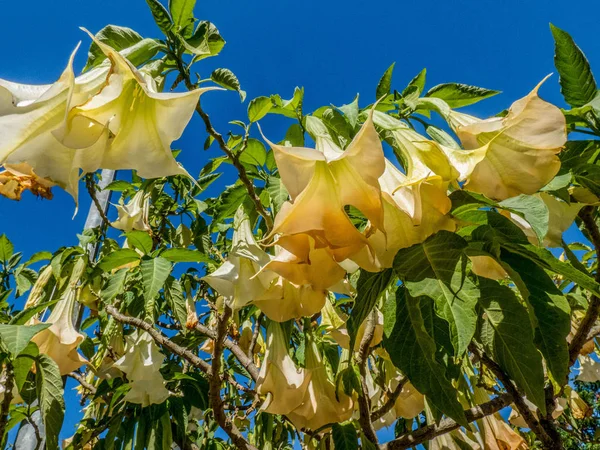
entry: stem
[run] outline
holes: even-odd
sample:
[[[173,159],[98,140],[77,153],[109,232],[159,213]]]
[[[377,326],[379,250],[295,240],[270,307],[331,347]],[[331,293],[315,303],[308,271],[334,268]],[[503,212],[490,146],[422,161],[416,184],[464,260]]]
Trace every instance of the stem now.
[[[85,176],[85,182],[87,190],[102,220],[104,227],[108,227],[111,226],[108,218],[105,213],[104,209],[100,203],[96,195],[96,185],[94,179],[94,173],[87,173]]]
[[[13,398],[12,392],[14,384],[14,371],[13,366],[11,362],[7,360],[5,364],[6,376],[6,380],[4,384],[5,391],[3,400],[0,406],[0,445],[4,441],[4,437],[8,421],[8,417],[11,403]]]
[[[359,350],[356,359],[361,377],[361,390],[358,395],[359,411],[359,423],[366,438],[374,444],[378,446],[378,441],[371,419],[371,406],[366,381],[368,355],[370,350],[370,345],[374,336],[376,325],[375,309],[368,316],[364,335],[359,346]]]
[[[380,419],[389,411],[393,408],[396,402],[404,387],[408,381],[408,378],[404,377],[400,381],[398,385],[395,389],[389,396],[386,402],[377,410],[372,413],[371,418],[372,421],[376,421]]]
[[[221,397],[221,377],[222,355],[229,325],[229,320],[232,314],[232,309],[225,304],[222,316],[217,315],[217,322],[216,335],[211,362],[212,368],[212,373],[209,378],[209,396],[215,419],[219,425],[229,436],[236,447],[245,450],[257,450],[255,447],[248,443],[236,426],[225,413],[224,408],[224,403]]]

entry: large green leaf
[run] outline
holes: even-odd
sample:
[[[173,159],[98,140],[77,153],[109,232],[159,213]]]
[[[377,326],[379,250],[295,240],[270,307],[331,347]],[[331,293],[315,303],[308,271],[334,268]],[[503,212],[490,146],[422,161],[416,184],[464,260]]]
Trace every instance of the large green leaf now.
[[[107,272],[111,270],[126,264],[136,261],[140,260],[140,256],[135,250],[126,248],[124,249],[119,249],[112,252],[103,257],[98,264],[99,268]]]
[[[167,279],[170,274],[173,265],[166,259],[161,257],[151,259],[143,260],[141,264],[142,286],[145,300],[148,302],[154,300],[158,293],[164,286]]]
[[[519,289],[523,297],[530,307],[534,317],[535,333],[535,342],[544,357],[548,368],[555,380],[559,383],[565,382],[569,372],[569,356],[567,338],[571,328],[570,313],[570,308],[567,300],[543,269],[520,255],[503,250],[501,256],[504,266]]]
[[[133,230],[126,233],[125,232],[130,249],[131,248],[140,250],[144,254],[148,254],[152,251],[153,243],[152,239],[148,233],[149,232],[138,230]]]
[[[433,87],[426,93],[426,97],[437,98],[444,100],[450,108],[458,108],[470,105],[500,93],[500,91],[497,91],[469,85],[457,83],[445,83]]]
[[[475,307],[479,293],[477,288],[470,279],[465,277],[467,257],[464,251],[468,245],[466,241],[456,234],[442,230],[424,242],[399,251],[394,259],[394,269],[413,297],[427,296],[434,300],[438,314],[449,322],[451,331],[453,345],[458,355],[462,355],[471,341],[476,329],[476,317]]]
[[[215,209],[215,213],[213,217],[213,223],[219,223],[225,219],[233,217],[235,212],[248,196],[248,193],[244,185],[240,183],[241,184],[235,184],[227,187],[220,197],[220,200]]]
[[[531,226],[540,242],[542,242],[548,230],[549,212],[547,207],[543,200],[536,196],[520,194],[521,195],[507,199],[499,203],[498,206],[521,215]]]
[[[383,271],[374,273],[361,270],[357,285],[357,294],[347,325],[350,341],[350,348],[354,348],[354,345],[359,327],[372,310],[379,298],[391,282],[393,276],[393,272],[390,268]]]
[[[100,297],[103,303],[109,304],[119,295],[123,293],[125,284],[126,277],[128,272],[128,268],[123,268],[114,273],[110,274],[110,275],[106,283],[100,293]]]
[[[185,330],[185,325],[187,321],[187,314],[185,300],[181,283],[175,279],[170,279],[165,286],[165,296],[174,315],[181,325],[183,330]]]
[[[163,251],[160,255],[161,257],[166,259],[174,263],[183,262],[194,262],[211,263],[215,262],[205,254],[197,250],[182,248],[173,248]]]
[[[384,346],[395,366],[399,368],[408,378],[418,391],[427,396],[433,405],[441,411],[461,424],[466,426],[466,421],[463,409],[458,399],[458,393],[446,376],[444,366],[436,360],[436,343],[426,330],[420,306],[420,299],[412,297],[405,286],[400,286],[397,291],[395,301],[391,300],[386,303],[384,310],[384,327],[385,331]]]
[[[241,100],[244,101],[246,96],[246,92],[241,89],[240,83],[238,79],[232,71],[228,69],[223,68],[219,68],[214,70],[211,74],[211,80],[223,87],[229,90],[233,90],[237,91],[240,96]]]
[[[14,247],[10,240],[9,240],[5,234],[0,235],[0,261],[6,264],[14,252]]]
[[[541,356],[534,343],[534,334],[526,309],[519,301],[511,289],[496,282],[485,278],[479,278],[479,284],[481,295],[479,299],[479,306],[481,310],[481,323],[479,331],[479,337],[487,354],[492,357],[517,385],[527,397],[531,401],[543,411],[545,410],[544,374]]]
[[[280,210],[282,205],[288,200],[289,194],[282,181],[279,177],[270,176],[267,181],[266,189],[271,199],[274,209],[276,213]]]
[[[391,89],[391,85],[393,72],[395,66],[395,62],[388,67],[382,76],[378,83],[376,90],[376,99],[378,100],[390,93]]]
[[[174,24],[179,28],[185,28],[191,24],[194,20],[194,13],[193,13],[196,2],[196,0],[169,0],[169,10],[171,14]]]
[[[155,21],[157,25],[167,36],[173,25],[173,21],[168,12],[166,8],[161,4],[159,0],[146,0]]]
[[[552,24],[550,24],[555,43],[555,53],[554,62],[560,76],[561,91],[567,103],[574,107],[579,107],[585,105],[595,97],[597,88],[588,60],[569,34]]]
[[[44,324],[30,325],[10,325],[0,324],[0,336],[2,345],[15,357],[27,346],[33,337],[41,331],[52,325],[48,323],[42,323]]]
[[[348,423],[344,424],[335,423],[332,427],[332,436],[335,450],[358,450],[359,447],[358,442],[358,437],[356,429],[352,423]]]
[[[58,440],[64,417],[65,405],[63,395],[63,384],[59,369],[56,363],[48,356],[44,354],[40,354],[36,361],[36,385],[43,424],[45,428],[46,449],[59,449]]]
[[[251,122],[255,122],[259,120],[265,116],[271,109],[273,105],[270,97],[261,96],[254,99],[250,101],[248,108],[248,117]]]

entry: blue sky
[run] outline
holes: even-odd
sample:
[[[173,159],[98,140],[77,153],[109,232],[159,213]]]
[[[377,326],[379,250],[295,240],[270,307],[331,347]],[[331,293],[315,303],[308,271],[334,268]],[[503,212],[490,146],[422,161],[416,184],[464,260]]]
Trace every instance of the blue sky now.
[[[375,87],[381,75],[391,62],[396,61],[394,85],[399,90],[424,67],[428,70],[428,87],[444,82],[461,82],[504,91],[501,95],[465,110],[481,117],[494,114],[528,92],[546,75],[553,71],[553,41],[548,27],[549,21],[570,32],[586,53],[593,67],[600,75],[600,51],[595,34],[600,3],[588,1],[585,8],[572,8],[557,0],[456,0],[452,2],[330,0],[293,2],[288,0],[221,0],[208,3],[198,1],[196,17],[216,23],[227,43],[220,56],[196,66],[201,75],[206,78],[215,67],[227,67],[235,72],[249,98],[277,93],[288,99],[297,85],[305,87],[305,112],[326,104],[340,105],[351,102],[357,92],[361,94],[361,107],[374,101]],[[76,60],[76,69],[82,69],[90,40],[78,29],[82,25],[94,33],[107,24],[127,26],[148,37],[160,37],[144,0],[31,0],[27,2],[2,1],[3,24],[0,30],[0,78],[26,83],[51,83],[59,76],[78,41],[84,41]],[[20,203],[0,198],[0,234],[4,232],[27,257],[39,250],[53,251],[63,245],[74,245],[83,226],[90,201],[82,188],[79,214],[72,220],[73,202],[64,192],[56,190],[54,201],[42,201],[26,193]],[[220,156],[216,147],[207,152],[201,150],[206,135],[200,122],[194,118],[184,136],[174,147],[182,149],[181,161],[192,174],[197,174],[208,158]],[[227,121],[246,118],[246,105],[240,104],[237,93],[207,93],[202,102],[220,131],[227,131]],[[279,115],[260,121],[274,141],[281,138],[289,122]],[[558,78],[555,74],[543,87],[541,96],[564,107],[559,91]],[[64,437],[69,435],[76,415],[68,414]]]

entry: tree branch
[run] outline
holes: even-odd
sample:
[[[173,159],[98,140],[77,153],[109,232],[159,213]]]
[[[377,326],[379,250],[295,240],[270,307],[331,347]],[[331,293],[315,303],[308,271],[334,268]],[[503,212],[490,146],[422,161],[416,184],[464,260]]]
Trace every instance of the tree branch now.
[[[371,419],[371,406],[366,382],[367,364],[370,347],[375,332],[376,324],[375,309],[368,316],[364,334],[359,346],[358,353],[356,357],[356,361],[359,368],[361,379],[361,391],[358,396],[359,410],[359,423],[366,438],[374,444],[378,445],[378,441]]]
[[[587,311],[578,328],[569,346],[569,362],[571,367],[574,364],[583,346],[588,340],[588,336],[592,328],[595,324],[600,314],[600,299],[597,295],[592,295]],[[586,206],[579,212],[579,216],[587,231],[591,241],[595,249],[597,260],[597,264],[600,264],[600,231],[594,218],[595,207],[591,206]],[[596,281],[600,283],[600,269],[597,268],[595,278]]]
[[[371,421],[375,422],[383,417],[389,411],[393,408],[397,400],[408,380],[405,376],[399,382],[398,386],[395,389],[389,396],[385,403],[377,410],[372,413],[371,417]]]
[[[380,447],[383,450],[402,450],[419,445],[436,437],[447,433],[459,428],[461,425],[451,419],[445,418],[438,425],[432,424],[426,426],[418,429],[413,432],[405,434],[395,439]],[[493,414],[508,406],[513,401],[513,397],[509,393],[505,393],[487,402],[465,410],[465,417],[469,423]]]
[[[8,417],[11,403],[13,398],[14,375],[14,371],[13,366],[11,362],[7,360],[5,363],[5,376],[4,389],[5,389],[3,401],[0,405],[0,445],[2,444],[8,421]]]
[[[94,180],[94,173],[87,173],[85,176],[85,182],[87,190],[103,222],[105,227],[111,227],[110,222],[108,218],[105,213],[104,209],[100,203],[96,195],[96,184]]]
[[[255,323],[255,327],[253,331],[253,334],[250,345],[247,351],[247,355],[249,358],[253,358],[254,352],[254,348],[256,345],[260,332],[261,325],[264,314],[261,312],[257,317]]]
[[[92,385],[86,381],[84,377],[80,374],[76,372],[72,372],[68,374],[68,376],[76,380],[82,387],[88,391],[93,395],[95,395],[97,391],[97,389]]]
[[[228,305],[224,305],[224,310],[222,315],[217,315],[217,320],[216,335],[211,362],[212,369],[212,373],[209,378],[209,393],[210,401],[216,421],[219,425],[229,436],[236,447],[243,450],[258,450],[248,443],[236,426],[225,413],[224,408],[224,403],[221,397],[221,377],[222,355],[232,310]]]

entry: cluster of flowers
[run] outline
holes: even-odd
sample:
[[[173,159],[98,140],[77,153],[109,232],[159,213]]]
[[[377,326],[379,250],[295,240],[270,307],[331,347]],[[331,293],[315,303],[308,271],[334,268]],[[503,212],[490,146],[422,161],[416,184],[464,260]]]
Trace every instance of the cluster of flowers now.
[[[160,93],[151,74],[136,69],[126,58],[109,46],[91,37],[108,58],[103,64],[76,78],[73,69],[74,52],[60,78],[52,85],[26,85],[0,80],[0,164],[5,168],[0,173],[0,194],[18,201],[25,188],[48,199],[50,186],[59,185],[77,200],[79,179],[82,173],[94,172],[99,169],[136,169],[141,177],[152,178],[188,173],[175,161],[170,148],[171,143],[180,137],[195,110],[200,95],[211,87],[182,93]]]

